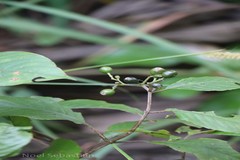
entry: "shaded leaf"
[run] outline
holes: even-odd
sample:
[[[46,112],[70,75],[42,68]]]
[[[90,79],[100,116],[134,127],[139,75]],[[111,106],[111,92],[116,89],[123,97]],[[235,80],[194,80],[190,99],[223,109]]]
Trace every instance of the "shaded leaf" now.
[[[23,117],[14,116],[10,116],[9,118],[14,126],[32,126],[31,121],[29,118]]]
[[[240,90],[232,90],[234,91],[222,92],[217,94],[200,104],[199,109],[202,111],[214,111],[216,114],[221,115],[230,115],[236,113],[240,110]]]
[[[13,52],[0,52],[0,86],[10,86],[29,83],[32,83],[32,80],[38,77],[40,81],[45,81],[59,79],[70,79],[62,70],[55,65],[52,61],[45,57],[40,55],[27,52],[15,51],[11,51]]]
[[[195,90],[198,91],[222,91],[229,90],[240,89],[239,81],[236,80],[223,77],[191,77],[189,78],[183,79],[166,87],[165,90],[174,89]]]
[[[48,98],[47,96],[45,100],[44,97],[39,98],[13,97],[1,96],[0,99],[0,116],[20,116],[41,120],[67,120],[80,124],[84,123],[84,120],[81,114],[82,113],[76,113],[69,109],[58,104],[57,101],[54,103],[55,99],[51,100],[49,100],[49,96]]]
[[[190,111],[186,111],[175,109],[168,109],[165,111],[170,111],[175,113],[178,118],[185,124],[197,127],[201,127],[213,130],[228,132],[236,133],[240,133],[240,128],[239,121],[240,123],[240,118],[239,116],[233,117],[224,117],[218,116],[213,112],[202,112]]]
[[[16,154],[19,150],[30,142],[32,138],[32,134],[29,132],[31,129],[31,127],[16,127],[9,124],[4,123],[0,123],[0,159],[4,157],[7,157]]]
[[[67,108],[76,109],[88,109],[92,108],[97,109],[109,109],[118,110],[135,114],[140,114],[144,113],[140,110],[136,108],[131,107],[121,104],[116,104],[108,103],[104,101],[94,100],[82,99],[78,99],[80,100],[71,100],[59,102],[59,104]]]
[[[230,145],[226,142],[222,140],[206,138],[200,138],[198,139],[186,140],[182,140],[163,142],[153,142],[153,144],[155,144],[167,146],[175,150],[180,152],[184,152],[189,153],[194,155],[200,160],[239,160],[240,158],[240,154],[236,151],[232,149]]]
[[[47,150],[36,159],[39,160],[79,160],[79,158],[81,150],[80,146],[75,142],[71,140],[61,139],[56,139]]]

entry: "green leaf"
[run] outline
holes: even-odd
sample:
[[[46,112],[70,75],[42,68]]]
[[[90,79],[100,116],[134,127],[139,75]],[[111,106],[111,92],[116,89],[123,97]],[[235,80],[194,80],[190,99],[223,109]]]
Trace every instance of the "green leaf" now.
[[[27,52],[15,51],[11,52],[0,52],[0,86],[10,86],[22,84],[31,83],[33,79],[38,77],[42,77],[44,78],[38,80],[45,81],[59,79],[70,79],[62,70],[55,65],[52,61],[45,57],[40,55]]]
[[[163,142],[153,142],[153,144],[162,145],[167,146],[175,150],[180,152],[184,152],[189,153],[194,155],[200,160],[239,160],[240,158],[240,154],[236,151],[232,149],[230,145],[226,142],[222,140],[206,138],[200,138],[198,139],[186,140],[182,140]]]
[[[232,90],[234,91],[221,92],[213,96],[212,96],[207,100],[200,104],[199,109],[199,110],[204,111],[214,111],[216,114],[221,115],[229,115],[238,113],[240,110],[240,90]]]
[[[191,129],[190,126],[182,126],[178,128],[174,131],[180,134],[181,133],[187,133],[189,136],[197,134],[203,133],[206,131],[202,131],[198,129]]]
[[[31,127],[16,127],[9,124],[4,123],[0,123],[0,159],[6,157],[8,157],[17,153],[19,150],[30,142],[32,138],[32,134],[29,132],[31,129]]]
[[[11,121],[14,126],[23,126],[21,127],[28,126],[32,126],[31,121],[29,118],[23,117],[13,116],[11,116],[9,117]]]
[[[128,121],[126,122],[122,122],[114,124],[108,127],[106,132],[126,132],[130,130],[137,122],[138,121]],[[139,128],[142,128],[142,125],[140,125]]]
[[[92,100],[85,99],[81,99],[79,100],[71,100],[59,102],[59,104],[67,108],[76,109],[88,109],[92,108],[97,109],[109,109],[118,110],[135,114],[142,114],[144,113],[140,110],[136,108],[131,107],[121,104],[115,104],[104,102],[106,101]]]
[[[192,90],[184,90],[170,89],[172,90],[168,90],[161,92],[158,93],[159,96],[166,98],[181,100],[188,99],[192,98],[200,94],[200,92]]]
[[[61,139],[56,139],[47,150],[36,159],[39,160],[79,160],[79,158],[81,150],[80,146],[75,142],[71,140]]]
[[[202,112],[190,111],[186,111],[175,109],[168,109],[165,111],[170,111],[175,113],[178,118],[185,124],[196,127],[201,127],[213,130],[222,131],[227,132],[240,133],[240,128],[239,121],[240,123],[240,118],[239,116],[233,117],[224,117],[218,116],[213,112]]]
[[[84,120],[81,114],[82,113],[76,113],[72,111],[72,110],[65,107],[63,107],[57,103],[56,99],[51,100],[50,101],[48,96],[45,100],[44,97],[37,99],[39,98],[13,97],[1,96],[0,99],[0,116],[21,116],[34,119],[43,120],[67,120],[80,124],[84,123]]]
[[[222,77],[191,77],[189,78],[183,79],[166,87],[165,90],[174,89],[195,90],[198,91],[222,91],[229,90],[240,89],[239,81],[233,79]]]

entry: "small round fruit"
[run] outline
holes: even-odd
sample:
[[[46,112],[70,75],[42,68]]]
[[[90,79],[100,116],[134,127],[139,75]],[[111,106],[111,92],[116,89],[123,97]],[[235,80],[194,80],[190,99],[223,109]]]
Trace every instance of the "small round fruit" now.
[[[100,93],[101,95],[106,96],[110,96],[115,94],[115,91],[112,89],[103,89]]]
[[[154,88],[161,88],[162,86],[162,84],[158,83],[153,83],[152,86]]]
[[[104,66],[106,67],[102,67],[98,70],[103,73],[108,73],[112,72],[112,68],[110,67]]]
[[[154,69],[153,67],[150,71],[150,74],[154,76],[155,75],[160,75],[166,70],[160,67],[155,67]]]
[[[123,81],[126,83],[133,84],[139,83],[139,79],[138,79],[134,77],[125,77]]]
[[[176,76],[177,74],[178,73],[174,70],[169,70],[164,72],[163,71],[162,76],[165,78],[171,78]]]

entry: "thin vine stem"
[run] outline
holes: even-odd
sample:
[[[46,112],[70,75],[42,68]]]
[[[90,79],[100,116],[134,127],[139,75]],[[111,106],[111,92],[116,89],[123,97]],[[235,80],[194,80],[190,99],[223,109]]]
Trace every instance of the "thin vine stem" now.
[[[85,125],[98,135],[103,141],[108,142],[110,143],[109,139],[106,137],[98,130],[89,124],[87,123],[85,123]]]
[[[96,151],[104,147],[109,145],[110,144],[116,143],[118,141],[130,135],[135,132],[138,127],[139,127],[149,114],[151,111],[152,102],[152,98],[153,90],[148,89],[147,92],[147,105],[143,115],[141,117],[131,129],[127,132],[119,135],[109,139],[108,138],[109,142],[103,141],[105,142],[101,142],[89,148],[86,152],[81,155],[83,157],[87,157],[87,156],[95,151]]]

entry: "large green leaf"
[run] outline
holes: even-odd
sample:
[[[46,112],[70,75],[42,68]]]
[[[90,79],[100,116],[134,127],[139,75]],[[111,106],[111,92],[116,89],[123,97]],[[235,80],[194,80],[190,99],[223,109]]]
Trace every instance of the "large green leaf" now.
[[[17,153],[19,150],[30,142],[32,138],[32,134],[28,131],[32,128],[30,127],[16,127],[6,123],[0,123],[0,159],[4,157],[8,157]]]
[[[118,110],[135,114],[140,114],[144,113],[140,110],[136,108],[131,107],[121,104],[116,104],[108,103],[104,101],[94,100],[82,99],[78,99],[80,100],[71,100],[63,101],[59,102],[59,104],[67,108],[74,109],[92,109],[90,108],[97,109],[109,109]]]
[[[41,120],[67,120],[80,124],[84,123],[84,120],[81,114],[82,113],[76,113],[69,109],[58,104],[56,100],[54,104],[54,100],[51,101],[49,97],[43,98],[45,97],[37,98],[38,97],[33,98],[13,97],[1,96],[0,99],[0,116],[20,116]]]
[[[66,79],[70,79],[62,70],[55,65],[52,61],[45,57],[40,55],[27,52],[14,51],[12,52],[0,52],[0,86],[9,86],[21,84],[32,83],[33,79],[37,78],[38,77],[42,77],[42,78],[38,80],[43,80]]]
[[[240,109],[240,90],[234,90],[232,91],[222,92],[215,95],[211,97],[209,97],[209,99],[200,104],[200,105],[199,109],[202,111],[214,111],[216,114],[221,115],[230,115],[236,113],[238,113]]]
[[[236,80],[223,77],[191,77],[189,78],[183,79],[166,87],[165,90],[174,89],[195,90],[198,91],[222,91],[229,90],[240,89],[240,82]]]
[[[79,158],[81,150],[80,146],[75,142],[70,140],[62,139],[56,139],[51,145],[44,153],[38,156],[37,160],[79,160]]]
[[[240,126],[239,124],[240,120],[240,116],[232,117],[224,117],[218,116],[213,112],[203,112],[189,111],[185,111],[177,109],[168,109],[165,111],[170,111],[175,113],[178,118],[185,124],[197,127],[201,127],[214,130],[227,132],[240,133]]]
[[[198,138],[200,139],[186,140],[182,140],[163,142],[153,142],[153,144],[155,144],[167,146],[177,151],[189,153],[194,155],[200,160],[239,160],[240,158],[240,154],[231,148],[228,143],[222,140],[206,138]]]

